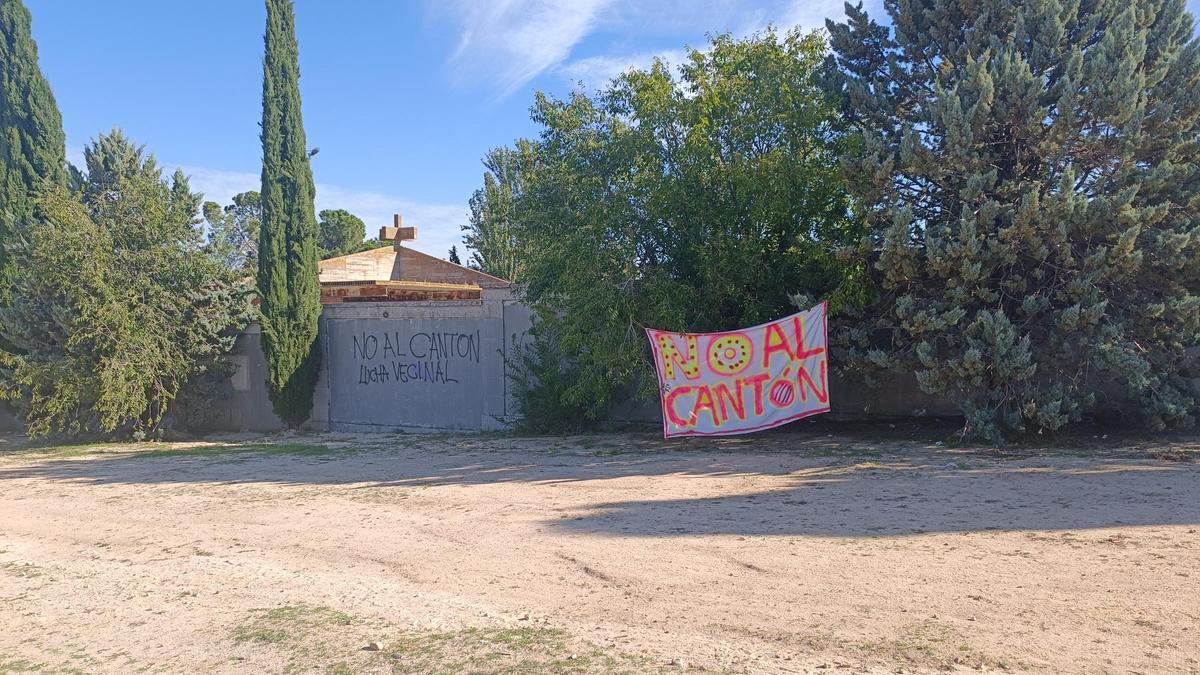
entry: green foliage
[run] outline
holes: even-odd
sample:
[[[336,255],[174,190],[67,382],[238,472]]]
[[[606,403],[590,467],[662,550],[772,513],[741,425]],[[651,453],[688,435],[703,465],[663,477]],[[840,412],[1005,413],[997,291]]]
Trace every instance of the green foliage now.
[[[207,238],[209,247],[214,254],[221,258],[230,269],[235,271],[256,272],[258,260],[258,242],[261,226],[261,201],[259,191],[247,191],[233,196],[232,203],[222,208],[219,204],[209,201],[203,202],[202,213],[208,228]]]
[[[0,353],[0,393],[19,402],[31,435],[144,432],[157,426],[184,384],[217,366],[250,314],[251,289],[235,279],[216,257],[206,253],[194,217],[199,196],[191,193],[185,176],[178,172],[168,182],[152,160],[117,133],[97,138],[85,152],[91,166],[117,167],[109,159],[121,157],[120,168],[89,175],[81,193],[75,195],[60,187],[38,199],[36,219],[21,226],[27,237],[15,251],[17,263],[11,304],[0,311],[0,334],[11,349]]]
[[[355,248],[354,252],[360,252],[374,249],[394,246],[394,241],[390,240],[368,239],[363,241]]]
[[[554,339],[561,356],[534,368],[533,381],[562,384],[561,405],[580,412],[582,424],[603,419],[613,404],[635,392],[652,396],[656,386],[643,327],[696,331],[725,330],[778,318],[793,310],[788,293],[832,297],[835,308],[849,293],[856,280],[831,252],[840,244],[855,240],[838,165],[844,141],[836,126],[834,112],[815,79],[825,55],[820,35],[766,33],[744,40],[717,36],[706,51],[692,51],[678,78],[662,63],[621,76],[594,97],[577,92],[564,102],[538,95],[533,117],[544,126],[539,140],[517,146],[516,241],[522,254],[520,278],[544,328],[539,340]],[[541,343],[533,348],[548,354],[551,347]]]
[[[32,214],[35,195],[40,190],[66,185],[65,137],[60,114],[50,87],[40,71],[36,44],[31,36],[31,17],[21,0],[0,0],[0,301],[7,297],[11,266],[6,248],[16,236],[10,226],[26,221]]]
[[[462,262],[459,256],[456,245],[452,245],[449,251],[447,260],[452,263],[458,265],[462,265]]]
[[[869,233],[860,250],[880,288],[879,302],[842,333],[846,357],[863,368],[915,372],[923,390],[960,399],[970,432],[995,439],[1005,431],[1054,430],[1077,420],[1106,396],[1153,428],[1192,425],[1200,402],[1200,263],[1200,48],[1182,0],[1137,0],[1122,3],[1039,0],[1012,4],[959,1],[930,4],[887,1],[892,31],[848,5],[848,23],[828,25],[835,57],[829,83],[841,100],[843,114],[862,134],[862,149],[844,163],[847,179]]]
[[[578,364],[561,350],[561,326],[556,322],[535,321],[529,333],[529,342],[525,345],[514,339],[512,348],[505,360],[506,374],[512,384],[516,407],[522,412],[518,425],[520,430],[533,433],[568,433],[581,431],[596,423],[596,415],[590,415],[585,403],[576,403],[576,398],[569,395],[577,379]]]
[[[364,241],[366,228],[364,222],[356,216],[343,209],[323,210],[319,213],[319,238],[318,242],[321,258],[340,256],[360,250]]]
[[[474,192],[469,202],[470,215],[468,224],[462,226],[466,247],[470,252],[469,265],[473,268],[505,280],[517,282],[522,280],[522,265],[520,245],[518,241],[520,203],[524,192],[523,185],[524,168],[532,161],[536,148],[532,142],[520,140],[516,149],[498,148],[489,151],[484,158],[484,186]]]
[[[105,195],[117,191],[123,181],[138,178],[149,180],[161,179],[162,170],[153,155],[146,156],[144,145],[138,145],[124,135],[121,129],[114,128],[109,132],[96,138],[84,149],[85,171],[81,190],[86,200],[93,202],[101,200]],[[180,203],[185,209],[188,205]]]
[[[268,366],[268,391],[276,413],[291,426],[298,426],[309,417],[321,354],[316,343],[321,309],[318,273],[318,229],[314,211],[314,186],[302,119],[299,86],[298,48],[295,37],[292,0],[266,0],[267,16],[265,43],[261,137],[263,149],[261,206],[262,224],[259,241],[258,283],[262,326],[262,343]]]

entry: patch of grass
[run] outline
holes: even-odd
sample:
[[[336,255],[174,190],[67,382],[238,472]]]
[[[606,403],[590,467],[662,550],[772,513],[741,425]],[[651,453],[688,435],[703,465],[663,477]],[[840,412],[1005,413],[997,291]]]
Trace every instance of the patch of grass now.
[[[356,486],[342,490],[337,495],[354,502],[377,504],[395,504],[407,500],[410,496],[409,492],[395,487]]]
[[[1193,462],[1200,461],[1200,451],[1195,449],[1181,448],[1169,448],[1152,450],[1147,452],[1147,456],[1155,460],[1174,462]]]
[[[28,673],[60,673],[66,675],[82,675],[83,671],[76,668],[52,666],[47,664],[0,653],[0,675],[12,675]]]
[[[158,442],[134,442],[112,442],[98,443],[94,442],[55,444],[33,444],[6,451],[5,455],[29,456],[41,459],[67,459],[97,454],[116,452],[141,452],[169,448],[170,444]]]
[[[894,638],[862,643],[863,650],[883,657],[890,662],[922,662],[931,659],[938,652],[941,645],[956,638],[955,632],[947,626],[930,621],[909,627]]]
[[[316,632],[322,629],[335,626],[350,626],[358,622],[348,614],[327,607],[298,604],[269,609],[253,610],[250,618],[234,627],[231,635],[235,643],[252,642],[270,644],[279,644],[291,642],[302,642]]]
[[[469,628],[453,631],[394,630],[381,621],[365,620],[328,607],[300,604],[252,611],[246,619],[233,627],[230,636],[233,642],[283,654],[288,659],[284,672],[317,671],[340,673],[391,671],[395,673],[640,673],[664,671],[645,658],[603,648],[572,637],[560,629],[538,626],[511,628]],[[369,644],[378,649],[363,649]]]
[[[33,662],[25,659],[11,657],[0,655],[0,675],[6,675],[20,673],[41,672],[45,672],[49,669],[45,664]]]
[[[995,659],[981,653],[964,640],[954,627],[932,620],[910,626],[893,638],[862,642],[854,646],[866,659],[882,661],[889,664],[904,663],[941,670],[951,670],[964,667],[976,669],[995,668],[1005,670],[1014,667],[1013,663],[1003,659]]]
[[[36,578],[44,575],[44,569],[36,565],[28,563],[7,562],[0,565],[0,569],[2,569],[8,574],[21,578]]]
[[[633,673],[659,672],[663,670],[644,658],[601,648],[593,644],[575,640],[561,630],[541,627],[516,628],[472,628],[450,632],[409,632],[399,635],[383,646],[376,658],[390,661],[393,673],[450,673],[473,672],[502,673]]]
[[[1134,625],[1152,630],[1156,632],[1160,632],[1164,630],[1163,624],[1147,619],[1138,618],[1133,621]]]
[[[67,445],[33,446],[12,450],[5,453],[10,456],[25,456],[35,459],[61,460],[96,455],[118,455],[125,457],[144,459],[179,458],[228,458],[243,455],[271,455],[318,456],[348,451],[320,444],[303,443],[202,443],[185,445],[155,442],[126,442],[122,443],[98,443]]]
[[[251,454],[305,456],[318,456],[328,454],[339,450],[323,445],[299,443],[255,443],[251,444],[222,444],[200,445],[162,449],[140,450],[133,453],[135,457],[151,459],[179,457],[227,457],[233,455]]]
[[[840,639],[831,631],[817,625],[813,625],[802,631],[773,629],[769,628],[751,628],[733,625],[709,624],[708,628],[742,639],[747,638],[758,641],[778,643],[803,652],[810,653],[830,651],[846,652],[846,642]]]

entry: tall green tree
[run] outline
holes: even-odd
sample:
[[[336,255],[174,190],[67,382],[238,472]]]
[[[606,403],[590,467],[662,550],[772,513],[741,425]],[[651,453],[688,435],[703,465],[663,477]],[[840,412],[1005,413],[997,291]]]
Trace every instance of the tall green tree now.
[[[353,214],[343,209],[326,209],[319,212],[319,244],[322,258],[338,256],[361,250],[364,241],[366,229],[363,221]]]
[[[147,155],[144,145],[138,145],[126,136],[120,128],[114,127],[111,131],[92,139],[89,145],[84,148],[85,173],[82,179],[81,190],[91,201],[107,192],[115,191],[121,182],[126,181],[139,175],[144,178],[161,177],[162,170],[153,154]]]
[[[207,225],[208,247],[223,260],[230,269],[238,271],[256,272],[258,261],[258,242],[261,226],[261,201],[259,191],[247,191],[233,196],[231,204],[222,207],[215,202],[207,201],[202,204],[202,214]]]
[[[147,154],[144,145],[139,145],[124,135],[120,128],[114,128],[109,132],[94,138],[84,149],[86,174],[81,174],[75,179],[80,182],[76,187],[87,204],[99,204],[105,199],[116,200],[120,197],[121,191],[137,180],[150,183],[161,182],[163,171],[153,154]],[[169,205],[178,211],[176,215],[178,221],[194,225],[202,222],[195,216],[202,197],[189,191],[187,177],[177,169],[170,184],[173,193]],[[146,233],[147,238],[157,236],[157,229]]]
[[[88,158],[121,157],[121,163],[89,162],[89,166],[120,166],[86,176],[82,191],[71,193],[61,186],[39,196],[35,215],[25,224],[25,236],[15,252],[12,301],[0,311],[0,344],[11,345],[0,351],[0,396],[16,400],[30,435],[110,433],[145,433],[157,427],[186,382],[223,367],[223,359],[251,311],[252,287],[205,250],[195,216],[199,195],[191,193],[186,177],[178,172],[168,181],[143,149],[116,133],[96,138],[84,152]]]
[[[37,191],[66,185],[65,137],[60,114],[50,87],[39,68],[36,44],[31,35],[31,16],[21,0],[0,0],[0,301],[7,295],[7,279],[11,268],[6,251],[13,236],[12,228],[30,217]]]
[[[315,192],[301,112],[298,57],[292,0],[266,0],[267,16],[265,42],[261,132],[263,155],[261,199],[262,223],[259,240],[258,286],[260,294],[263,347],[268,367],[268,390],[275,412],[290,425],[297,426],[309,418],[320,359],[317,338],[321,307],[318,274],[318,229],[314,211]]]
[[[612,404],[636,390],[651,396],[657,389],[642,327],[692,331],[726,330],[779,318],[794,309],[788,294],[801,293],[840,300],[854,280],[829,251],[855,238],[838,164],[844,141],[833,109],[816,80],[826,52],[819,34],[767,32],[743,40],[717,36],[706,50],[693,50],[676,77],[664,63],[623,75],[594,97],[577,91],[563,102],[539,95],[533,115],[543,128],[529,161],[522,160],[514,231],[526,296],[540,316],[539,335],[558,344],[539,349],[542,371],[533,373],[540,386],[563,386],[562,392],[525,399],[561,402],[563,413],[585,423],[605,418]]]
[[[1008,431],[1054,430],[1077,420],[1103,400],[1154,428],[1192,425],[1200,408],[1200,112],[1200,48],[1183,0],[1028,0],[1012,3],[884,1],[893,27],[877,24],[860,9],[847,5],[847,23],[828,23],[834,57],[830,83],[845,116],[862,134],[862,151],[845,162],[847,179],[869,233],[861,257],[872,265],[881,296],[859,326],[843,331],[851,363],[915,374],[923,390],[961,400],[969,432],[994,438]]]
[[[518,211],[523,191],[523,169],[532,159],[535,146],[530,141],[520,140],[514,148],[501,147],[490,150],[482,159],[485,168],[483,187],[475,191],[469,201],[470,214],[468,223],[462,226],[466,247],[470,252],[469,265],[481,271],[510,281],[521,281],[521,256],[517,236],[519,225]]]

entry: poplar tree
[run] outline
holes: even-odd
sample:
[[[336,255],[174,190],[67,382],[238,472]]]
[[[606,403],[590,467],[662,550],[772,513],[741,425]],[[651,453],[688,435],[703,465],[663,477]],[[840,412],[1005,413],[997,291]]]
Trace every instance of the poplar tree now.
[[[960,400],[970,433],[995,438],[1007,432],[1056,430],[1101,407],[1130,415],[1152,428],[1194,425],[1200,401],[1200,142],[1200,50],[1184,0],[1028,0],[1016,2],[884,0],[892,27],[874,22],[860,7],[847,6],[847,23],[828,22],[832,50],[830,87],[841,100],[844,117],[861,132],[861,150],[843,162],[850,189],[869,232],[860,253],[874,265],[879,300],[859,325],[840,332],[852,364],[915,374],[923,390]]]
[[[502,147],[492,149],[484,155],[483,162],[485,169],[483,187],[475,191],[469,201],[470,214],[468,223],[462,226],[466,248],[469,252],[469,263],[474,268],[509,281],[523,281],[521,247],[517,239],[520,203],[524,192],[524,173],[533,160],[536,146],[528,140],[519,140],[514,148]]]
[[[28,219],[32,211],[34,193],[42,189],[66,184],[65,138],[60,114],[50,87],[40,71],[36,44],[31,35],[31,15],[20,0],[0,0],[0,300],[7,295],[9,271],[8,249],[15,225]]]
[[[321,306],[318,273],[318,229],[314,209],[314,186],[302,121],[299,85],[298,49],[294,28],[294,10],[292,0],[266,0],[267,17],[263,66],[263,104],[261,130],[263,153],[258,277],[262,330],[262,343],[268,366],[268,390],[276,413],[290,425],[296,426],[308,419],[321,356],[316,343]]]

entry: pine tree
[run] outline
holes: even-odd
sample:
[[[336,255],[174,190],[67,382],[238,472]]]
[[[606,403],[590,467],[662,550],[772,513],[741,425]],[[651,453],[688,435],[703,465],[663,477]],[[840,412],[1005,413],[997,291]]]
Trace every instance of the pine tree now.
[[[1031,0],[1013,3],[997,2],[886,0],[892,29],[874,22],[860,9],[847,5],[847,24],[827,23],[831,38],[830,87],[842,100],[844,117],[861,131],[862,151],[844,161],[848,182],[871,235],[860,251],[878,276],[879,298],[864,324],[841,333],[852,364],[915,373],[922,389],[961,400],[969,432],[994,438],[1005,432],[1061,428],[1101,405],[1131,412],[1151,428],[1192,425],[1200,404],[1200,162],[1200,48],[1183,0]]]
[[[31,15],[20,0],[0,0],[0,298],[7,296],[8,260],[6,245],[12,236],[11,227],[28,219],[32,211],[34,193],[43,189],[66,184],[65,138],[60,114],[50,87],[39,68],[37,49],[31,33]]]
[[[145,146],[136,143],[125,135],[119,127],[114,127],[109,133],[100,135],[84,148],[84,155],[86,174],[80,187],[86,198],[93,199],[104,193],[113,191],[120,182],[140,175],[147,178],[161,175],[162,170],[153,154],[146,155]]]
[[[258,242],[261,226],[261,213],[260,196],[257,191],[246,191],[233,196],[232,203],[223,207],[212,201],[202,203],[202,213],[207,226],[207,244],[210,251],[222,259],[231,270],[255,274],[258,262]]]
[[[365,236],[365,223],[355,215],[343,209],[326,209],[319,212],[319,236],[318,245],[322,259],[351,253],[361,249]]]
[[[263,347],[268,365],[268,390],[276,413],[290,425],[297,426],[309,417],[320,358],[316,343],[321,306],[318,273],[318,230],[314,210],[314,186],[302,121],[297,44],[294,31],[294,10],[292,0],[266,0],[267,18],[265,44],[261,137],[263,148],[261,203],[262,217],[259,246],[258,286],[260,294]]]
[[[452,263],[461,266],[462,262],[457,251],[457,246],[453,245],[449,250],[448,256],[447,260]]]

